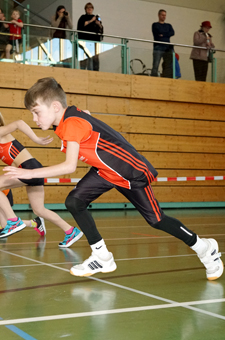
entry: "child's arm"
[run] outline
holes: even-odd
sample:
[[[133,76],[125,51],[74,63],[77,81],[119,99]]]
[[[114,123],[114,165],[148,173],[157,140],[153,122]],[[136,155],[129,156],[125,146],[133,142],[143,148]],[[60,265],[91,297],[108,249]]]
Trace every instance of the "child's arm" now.
[[[9,176],[9,178],[19,178],[23,179],[40,178],[53,177],[72,173],[76,170],[79,152],[79,144],[76,142],[67,142],[66,159],[64,162],[56,165],[47,167],[30,170],[9,166],[4,168],[5,169],[2,170],[7,172],[5,175]]]
[[[23,22],[22,21],[12,20],[11,19],[11,23],[16,24],[14,25],[18,25],[17,26],[22,28],[23,26]]]
[[[50,144],[48,143],[52,142],[53,138],[49,138],[49,136],[45,137],[38,137],[30,127],[22,120],[18,120],[7,125],[3,126],[0,127],[0,138],[17,130],[17,129],[24,133],[25,134],[34,142],[41,145]]]

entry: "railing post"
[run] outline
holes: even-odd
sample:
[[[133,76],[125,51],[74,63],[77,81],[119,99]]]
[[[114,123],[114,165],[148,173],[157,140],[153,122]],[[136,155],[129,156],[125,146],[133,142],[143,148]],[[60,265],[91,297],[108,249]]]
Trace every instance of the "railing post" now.
[[[9,16],[9,1],[8,0],[4,0],[5,4],[5,11],[4,9],[5,16],[8,20]]]
[[[173,79],[176,79],[176,69],[175,60],[176,56],[175,58],[175,53],[173,50],[173,54],[172,58],[173,56],[172,60],[173,74]]]
[[[122,70],[122,74],[127,74],[127,46],[128,40],[126,38],[122,38],[121,41],[121,56]]]
[[[30,29],[30,25],[29,27],[30,22],[29,17],[30,19],[30,13],[29,8],[30,10],[30,6],[31,5],[27,4],[27,9],[25,13],[26,19],[26,23],[29,25],[27,26],[26,27],[27,43],[27,48],[29,48],[29,41]]]
[[[77,32],[73,32],[72,45],[72,69],[77,69],[79,68],[78,61],[78,36]]]
[[[26,58],[26,34],[23,34],[22,44],[23,50],[23,64],[25,64]]]
[[[212,61],[211,74],[211,81],[215,83],[217,82],[217,59],[213,57]]]

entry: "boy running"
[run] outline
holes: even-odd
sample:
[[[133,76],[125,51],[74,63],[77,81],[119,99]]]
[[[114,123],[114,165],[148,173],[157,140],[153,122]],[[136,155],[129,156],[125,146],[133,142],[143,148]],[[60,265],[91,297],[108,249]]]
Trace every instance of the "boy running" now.
[[[53,177],[73,173],[76,169],[78,159],[92,166],[90,170],[79,182],[66,198],[66,206],[87,238],[92,250],[91,256],[81,264],[71,267],[70,274],[77,276],[89,276],[99,272],[105,273],[114,271],[117,267],[112,254],[107,248],[104,241],[98,231],[91,215],[87,208],[90,203],[109,190],[115,188],[127,198],[136,208],[150,225],[155,228],[166,232],[181,240],[194,250],[206,268],[206,275],[209,280],[215,280],[223,274],[223,264],[221,260],[217,241],[213,239],[201,239],[192,231],[187,228],[177,219],[165,215],[154,196],[150,183],[156,178],[157,172],[151,164],[130,144],[117,132],[106,124],[82,111],[75,106],[67,107],[66,94],[54,78],[44,78],[38,80],[27,92],[25,96],[25,105],[33,115],[33,120],[43,131],[47,130],[52,126],[62,142],[62,150],[66,155],[65,161],[53,166],[31,170],[9,167],[4,168],[10,178],[18,178],[29,179],[34,178]]]

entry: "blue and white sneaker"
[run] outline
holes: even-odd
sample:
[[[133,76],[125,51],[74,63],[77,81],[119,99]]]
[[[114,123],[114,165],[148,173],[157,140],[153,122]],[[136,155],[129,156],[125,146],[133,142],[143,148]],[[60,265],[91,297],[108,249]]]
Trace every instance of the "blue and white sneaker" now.
[[[62,248],[67,248],[71,246],[71,245],[77,241],[83,236],[83,232],[78,229],[79,228],[74,227],[72,233],[67,235],[66,233],[65,236],[65,237],[63,241],[59,243],[59,247]]]
[[[20,231],[26,227],[26,225],[19,217],[18,220],[14,222],[10,220],[7,220],[7,224],[4,229],[0,232],[0,238],[5,238],[11,235]]]

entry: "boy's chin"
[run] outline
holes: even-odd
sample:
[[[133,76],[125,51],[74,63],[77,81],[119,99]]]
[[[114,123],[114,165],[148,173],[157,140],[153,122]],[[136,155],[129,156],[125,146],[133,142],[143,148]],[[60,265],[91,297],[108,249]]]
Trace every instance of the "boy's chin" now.
[[[44,132],[45,131],[49,130],[50,126],[49,127],[47,126],[41,126],[41,128]]]

